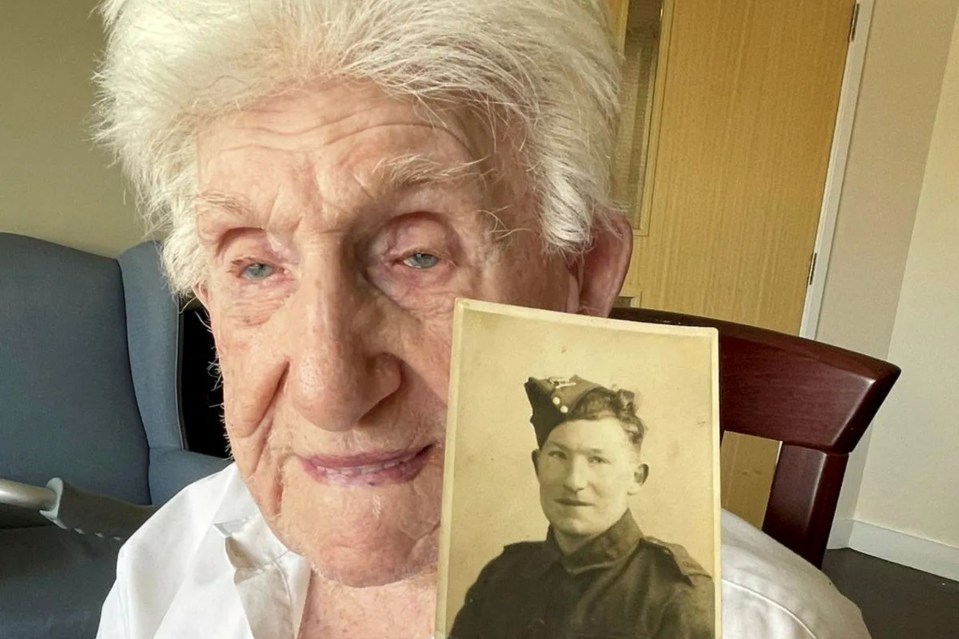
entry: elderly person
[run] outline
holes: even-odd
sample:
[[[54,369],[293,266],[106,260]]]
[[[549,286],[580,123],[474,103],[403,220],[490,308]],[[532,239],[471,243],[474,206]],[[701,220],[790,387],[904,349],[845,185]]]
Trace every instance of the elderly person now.
[[[421,638],[432,636],[451,321],[454,298],[467,297],[555,310],[605,315],[617,295],[629,260],[631,232],[608,198],[608,175],[616,112],[617,64],[597,1],[551,0],[108,0],[102,6],[110,38],[100,74],[101,138],[115,150],[138,192],[141,209],[165,236],[164,261],[174,290],[194,293],[209,311],[224,384],[225,424],[236,464],[183,490],[130,539],[120,553],[116,583],[104,605],[100,637]],[[858,612],[809,566],[739,522],[732,522],[724,583],[726,638],[866,637]]]
[[[638,493],[650,472],[640,455],[647,427],[635,413],[634,393],[623,389],[614,390],[574,376],[565,378],[530,379],[524,386],[531,405],[537,448],[531,453],[543,512],[550,525],[545,541],[512,543],[485,566],[468,593],[450,634],[455,639],[555,638],[592,636],[649,639],[711,639],[715,638],[714,583],[710,575],[681,546],[643,536],[630,510],[630,498]]]

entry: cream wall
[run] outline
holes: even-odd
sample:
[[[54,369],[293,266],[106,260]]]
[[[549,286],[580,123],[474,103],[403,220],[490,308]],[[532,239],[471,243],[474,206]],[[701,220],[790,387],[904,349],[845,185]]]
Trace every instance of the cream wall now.
[[[92,146],[88,138],[88,122],[94,97],[91,81],[95,57],[104,43],[93,0],[1,0],[0,5],[0,231],[30,235],[106,255],[114,255],[139,241],[142,233],[135,219],[131,198],[125,196],[118,167],[109,167],[110,157]]]
[[[920,192],[959,0],[876,0],[840,202],[817,335],[817,339],[883,358],[887,358]],[[837,512],[833,545],[845,546],[855,511],[872,429],[851,458]]]
[[[959,485],[954,467],[959,456],[959,299],[959,20],[956,21],[928,157],[888,356],[903,368],[901,380],[875,424],[855,513],[855,521],[867,524],[862,535],[854,529],[851,542],[889,559],[902,561],[939,574],[959,579]],[[901,546],[917,545],[926,545],[920,557],[905,556]]]

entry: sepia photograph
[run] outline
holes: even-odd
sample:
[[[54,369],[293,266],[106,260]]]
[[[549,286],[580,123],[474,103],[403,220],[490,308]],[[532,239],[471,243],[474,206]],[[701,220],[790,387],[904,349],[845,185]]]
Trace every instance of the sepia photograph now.
[[[442,521],[437,629],[450,639],[671,637],[704,639],[720,637],[719,592],[719,529],[717,337],[713,329],[653,325],[579,316],[460,299],[455,312]]]

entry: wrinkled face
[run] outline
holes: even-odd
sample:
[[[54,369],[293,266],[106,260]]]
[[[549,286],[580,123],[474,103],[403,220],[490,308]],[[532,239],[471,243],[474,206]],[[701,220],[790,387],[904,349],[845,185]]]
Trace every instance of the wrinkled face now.
[[[431,568],[435,564],[440,502],[452,310],[455,298],[465,297],[559,310],[578,310],[578,280],[561,257],[545,257],[523,175],[504,151],[462,112],[436,112],[429,121],[406,101],[390,98],[372,85],[342,83],[270,101],[206,127],[198,137],[199,190],[197,228],[207,261],[207,277],[196,291],[210,313],[224,382],[226,426],[237,466],[273,530],[292,549],[308,557],[322,575],[355,586],[388,583]]]
[[[540,500],[545,515],[553,528],[562,548],[575,548],[606,531],[622,517],[629,505],[629,497],[637,492],[645,479],[646,469],[639,461],[638,454],[616,417],[609,416],[594,420],[576,420],[563,423],[552,431],[540,450],[534,456],[540,488]]]

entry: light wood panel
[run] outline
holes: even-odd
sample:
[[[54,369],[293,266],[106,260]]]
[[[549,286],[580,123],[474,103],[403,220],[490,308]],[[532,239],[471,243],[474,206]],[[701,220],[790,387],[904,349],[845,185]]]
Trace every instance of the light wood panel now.
[[[660,60],[661,76],[657,145],[646,187],[646,227],[635,232],[635,250],[623,295],[642,299],[643,306],[721,318],[796,334],[799,329],[834,128],[854,0],[676,0],[669,3],[671,18],[667,50]],[[723,505],[757,525],[762,522],[779,443],[728,434],[723,445]],[[609,1],[621,14],[623,2]]]
[[[720,451],[721,483],[721,499],[722,507],[734,513],[759,528],[762,524],[771,491],[773,476],[777,464],[780,442],[757,437],[728,432],[724,436]]]
[[[821,202],[843,70],[853,0],[684,0],[674,3],[656,165],[652,185],[649,236],[638,236],[627,289],[643,293],[644,305],[755,324],[788,332],[798,332]]]
[[[671,0],[644,0],[629,3],[622,43],[623,61],[622,71],[623,75],[620,95],[621,119],[615,152],[612,180],[614,197],[621,202],[635,202],[630,211],[631,223],[637,235],[648,234],[648,222],[652,189],[645,188],[654,175],[665,72],[665,53],[668,49]]]
[[[609,26],[615,40],[618,44],[620,51],[622,51],[625,37],[630,0],[605,0],[606,9],[609,19]]]

